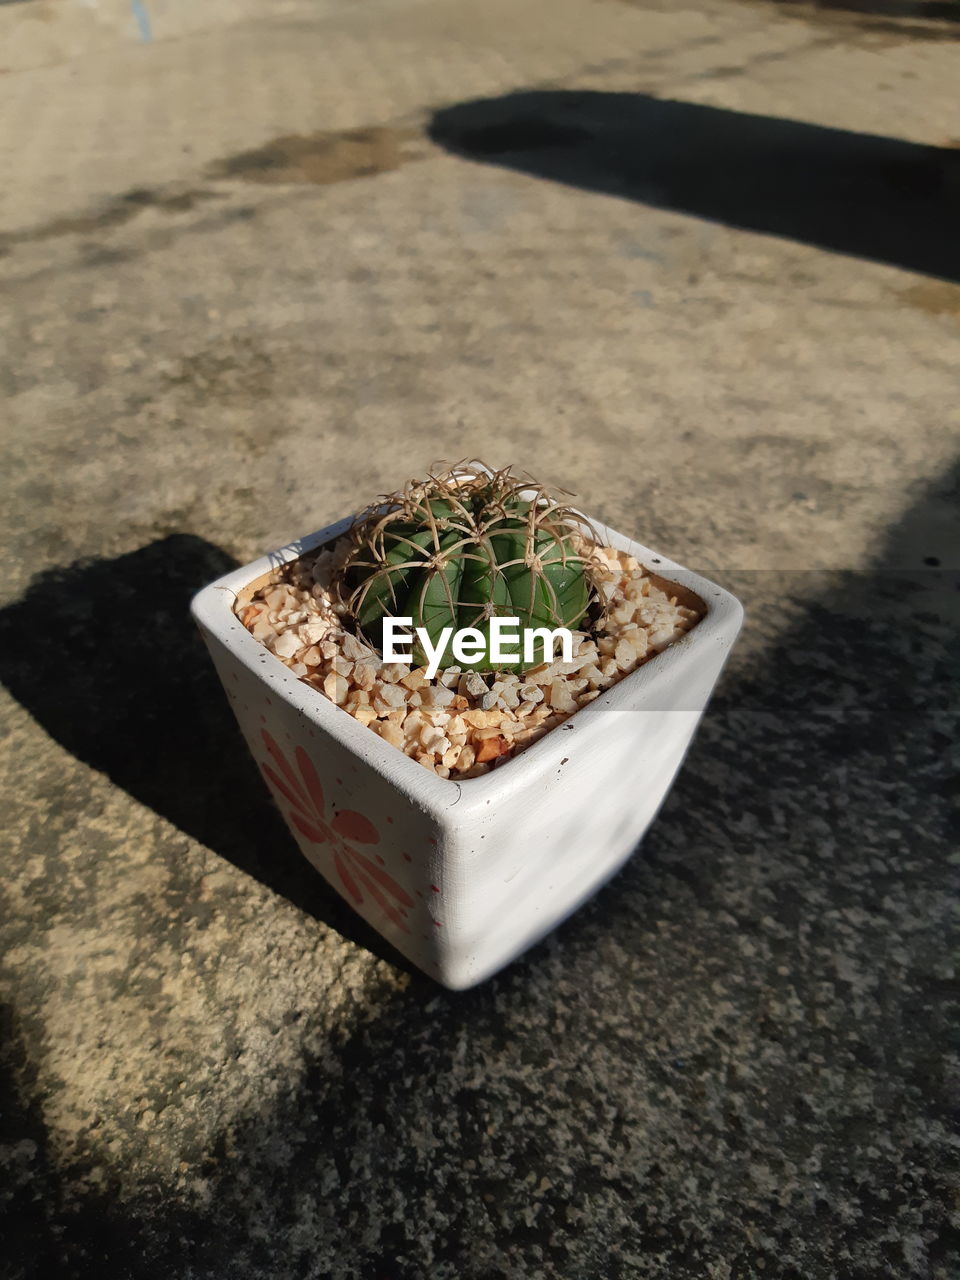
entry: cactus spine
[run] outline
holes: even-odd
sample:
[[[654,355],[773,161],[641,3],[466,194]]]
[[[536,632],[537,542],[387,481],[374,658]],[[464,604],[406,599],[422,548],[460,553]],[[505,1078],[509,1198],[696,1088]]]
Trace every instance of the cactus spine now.
[[[525,634],[535,628],[578,627],[595,597],[591,545],[596,539],[587,521],[540,483],[514,476],[509,468],[494,472],[473,461],[408,484],[401,492],[386,496],[356,519],[352,531],[353,546],[336,582],[340,600],[361,636],[380,650],[384,617],[412,617],[414,627],[424,627],[435,645],[444,627],[478,629],[487,645],[479,658],[462,666],[468,670],[490,670],[489,622],[492,617],[516,617],[520,623],[520,654]],[[443,667],[456,661],[448,649]],[[423,656],[414,645],[414,661],[423,662]]]

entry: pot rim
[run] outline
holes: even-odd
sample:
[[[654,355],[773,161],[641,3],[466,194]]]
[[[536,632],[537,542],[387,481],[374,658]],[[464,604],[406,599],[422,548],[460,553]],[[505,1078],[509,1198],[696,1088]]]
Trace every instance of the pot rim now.
[[[632,555],[652,574],[693,592],[705,606],[705,614],[692,629],[502,765],[481,776],[463,781],[439,778],[396,747],[390,745],[318,691],[303,682],[250,633],[233,612],[237,599],[256,579],[345,534],[355,521],[352,515],[287,544],[227,573],[195,594],[190,607],[195,621],[224,645],[250,672],[275,685],[279,697],[293,704],[308,723],[316,724],[340,745],[361,758],[416,805],[439,818],[455,807],[457,820],[482,813],[488,806],[526,787],[556,776],[557,763],[600,729],[603,715],[611,711],[656,710],[657,692],[666,682],[680,680],[711,644],[729,650],[741,626],[744,610],[739,600],[724,588],[597,520],[589,521],[604,542]]]

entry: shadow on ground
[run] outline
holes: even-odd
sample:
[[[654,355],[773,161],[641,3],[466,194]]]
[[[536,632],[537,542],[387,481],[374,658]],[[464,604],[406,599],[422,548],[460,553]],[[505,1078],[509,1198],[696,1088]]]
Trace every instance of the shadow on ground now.
[[[960,149],[917,145],[900,140],[638,94],[570,91],[523,91],[495,98],[467,102],[436,112],[429,128],[432,140],[461,155],[572,185],[690,214],[738,228],[774,235],[960,282]]]
[[[303,863],[252,762],[188,609],[193,593],[203,585],[238,566],[218,548],[193,535],[169,536],[115,559],[85,561],[39,575],[21,600],[0,612],[0,679],[61,746],[191,837],[341,933],[398,964],[401,958]]]
[[[10,1025],[12,1093],[27,1101],[4,1122],[10,1150],[40,1153],[12,1194],[9,1276],[315,1278],[319,1280],[486,1280],[746,1277],[949,1280],[960,1260],[960,1237],[947,1225],[957,1161],[950,1134],[957,1102],[946,1062],[958,995],[949,947],[950,742],[956,738],[956,575],[931,565],[955,539],[960,470],[935,485],[897,525],[874,572],[825,575],[818,595],[796,578],[796,622],[758,662],[731,667],[644,851],[585,909],[510,970],[475,991],[453,995],[421,982],[393,995],[264,1113],[239,1117],[204,1169],[205,1202],[149,1185],[132,1197],[74,1191],[77,1170],[59,1168],[48,1149],[30,1066],[40,1052]],[[225,556],[196,539],[181,537],[122,558],[45,575],[3,618],[4,666],[16,695],[59,742],[212,848],[263,877],[261,845],[283,840],[185,616],[191,589],[229,566]],[[49,693],[54,643],[25,658],[22,641],[40,619],[74,645],[75,676]],[[743,575],[739,585],[755,618],[783,603],[784,578]],[[216,797],[245,797],[235,822]],[[302,895],[286,871],[276,889]],[[196,789],[194,766],[202,754],[204,786]]]
[[[805,5],[828,12],[838,11],[866,17],[922,20],[947,24],[960,22],[960,0],[773,0],[787,11]]]

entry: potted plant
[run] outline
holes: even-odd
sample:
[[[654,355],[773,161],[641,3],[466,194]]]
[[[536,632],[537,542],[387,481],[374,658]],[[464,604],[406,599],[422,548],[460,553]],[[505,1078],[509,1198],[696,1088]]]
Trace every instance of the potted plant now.
[[[468,988],[502,967],[572,911],[614,873],[638,844],[669,788],[742,622],[742,607],[728,592],[628,538],[588,520],[541,484],[473,462],[436,472],[352,516],[223,577],[197,594],[192,608],[247,741],[300,849],[329,882],[406,957],[449,988]]]

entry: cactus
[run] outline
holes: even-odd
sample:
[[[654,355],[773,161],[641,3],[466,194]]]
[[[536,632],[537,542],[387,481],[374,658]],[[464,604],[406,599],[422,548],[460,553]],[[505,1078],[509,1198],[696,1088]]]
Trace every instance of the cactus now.
[[[474,461],[408,484],[403,491],[387,496],[356,519],[352,531],[352,548],[340,571],[336,584],[341,604],[363,639],[380,650],[383,618],[412,616],[414,628],[423,626],[435,645],[444,627],[478,629],[488,644],[479,658],[462,666],[468,670],[492,670],[488,621],[494,616],[519,618],[521,655],[525,631],[535,628],[577,627],[596,597],[590,548],[596,537],[587,521],[538,483],[513,476],[509,468],[495,472]],[[414,662],[423,663],[423,652],[414,644]],[[441,665],[449,666],[456,660],[448,650]],[[510,669],[523,669],[522,660]]]

